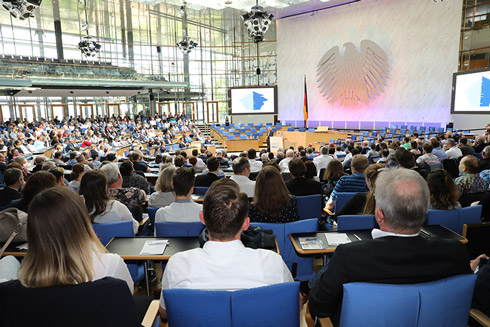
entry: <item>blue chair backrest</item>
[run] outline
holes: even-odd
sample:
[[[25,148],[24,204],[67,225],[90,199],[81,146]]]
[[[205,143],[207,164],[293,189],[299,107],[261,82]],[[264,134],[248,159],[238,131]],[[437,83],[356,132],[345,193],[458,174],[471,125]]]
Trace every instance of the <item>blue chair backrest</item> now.
[[[122,222],[96,223],[92,224],[93,229],[97,236],[101,239],[101,242],[105,247],[113,237],[134,237],[133,222],[131,221],[120,221]]]
[[[215,291],[188,289],[173,289],[163,290],[169,326],[176,327],[201,326],[217,326],[224,327],[239,326],[243,327],[248,326],[277,326],[294,327],[299,326],[299,316],[298,312],[299,304],[299,283],[283,283],[256,288],[233,291]]]
[[[146,207],[148,208],[146,209],[152,226],[154,226],[155,222],[155,217],[156,213],[159,208],[150,207]]]
[[[322,194],[314,194],[316,195],[300,196],[296,196],[298,203],[298,208],[300,219],[321,218],[322,204]]]
[[[204,227],[204,225],[200,222],[155,222],[155,235],[158,237],[184,237],[191,236],[195,237],[199,236]]]
[[[308,232],[316,232],[318,229],[318,219],[306,219],[288,223],[250,223],[253,225],[262,227],[264,229],[271,229],[276,237],[280,253],[284,261],[292,273],[294,278],[297,280],[305,281],[310,279],[314,276],[313,267],[313,257],[301,257],[297,255],[289,238],[289,235],[293,233]]]
[[[453,231],[459,234],[462,234],[464,224],[470,224],[479,223],[481,219],[482,206],[480,205],[462,208],[455,210],[438,210],[430,209],[427,214],[426,225],[440,225],[444,226]]]
[[[337,194],[337,198],[335,207],[335,211],[338,212],[339,212],[350,199],[350,198],[356,194],[355,192],[340,192],[338,193]]]
[[[306,130],[306,128],[302,127],[300,127],[299,130],[299,132],[305,132]]]
[[[477,157],[480,161],[482,158],[482,154],[480,153],[473,153],[473,156]]]
[[[433,326],[458,327],[467,325],[472,297],[476,276],[472,274],[455,276],[436,281],[417,284],[398,284],[350,283],[344,284],[344,288],[340,326],[345,327],[364,326],[368,321],[370,326],[424,327]]]
[[[240,139],[247,139],[247,135],[240,135]]]
[[[294,127],[290,127],[286,130],[289,131],[293,131],[294,133],[295,128]]]
[[[338,231],[356,230],[369,229],[373,229],[377,226],[374,215],[343,215],[337,217],[337,227]]]
[[[196,186],[195,188],[194,186],[194,194],[206,194],[206,193],[209,188],[209,187]]]

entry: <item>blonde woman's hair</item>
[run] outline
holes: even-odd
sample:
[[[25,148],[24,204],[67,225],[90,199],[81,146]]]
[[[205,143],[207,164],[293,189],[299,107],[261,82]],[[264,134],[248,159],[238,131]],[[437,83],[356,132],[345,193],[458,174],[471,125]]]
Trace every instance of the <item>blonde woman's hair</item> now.
[[[106,251],[94,233],[87,210],[80,196],[74,191],[65,187],[53,187],[38,194],[32,201],[28,212],[27,233],[29,249],[19,268],[18,275],[21,284],[26,287],[33,288],[52,287],[50,286],[79,284],[93,279],[93,255]]]
[[[360,213],[363,215],[373,215],[375,212],[376,203],[374,193],[375,195],[375,183],[381,169],[386,168],[386,166],[382,164],[374,164],[369,166],[365,169],[364,174],[365,178],[371,183],[371,188],[366,197],[366,202],[362,212]]]
[[[161,171],[156,183],[155,187],[156,191],[163,192],[171,192],[173,191],[172,184],[173,177],[176,172],[176,168],[171,165],[161,170]]]

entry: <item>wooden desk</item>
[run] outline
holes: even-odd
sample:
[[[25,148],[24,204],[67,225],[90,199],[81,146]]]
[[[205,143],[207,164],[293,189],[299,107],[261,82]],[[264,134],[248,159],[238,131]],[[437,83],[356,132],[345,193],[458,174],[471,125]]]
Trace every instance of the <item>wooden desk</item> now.
[[[297,253],[305,255],[314,254],[320,254],[333,253],[337,247],[328,245],[325,235],[325,233],[345,233],[353,243],[354,242],[372,239],[371,234],[371,229],[367,230],[346,231],[338,232],[327,232],[305,233],[298,233],[290,234],[289,237]],[[424,226],[420,235],[424,237],[424,232],[428,232],[433,237],[440,237],[440,238],[457,240],[463,243],[467,243],[469,241],[462,236],[450,230],[443,226],[437,225],[433,226]],[[315,237],[313,236],[319,237],[326,246],[326,249],[302,250],[298,237]],[[359,240],[356,236],[357,236],[361,239]]]
[[[134,260],[143,261],[145,273],[147,295],[150,295],[149,277],[147,260],[169,260],[171,256],[179,252],[185,251],[199,247],[199,237],[115,237],[106,246],[108,252],[117,254],[125,260]],[[143,248],[144,245],[147,240],[168,240],[169,244],[167,245],[163,254],[162,255],[140,254],[140,252]]]
[[[3,256],[12,255],[10,256],[19,257],[25,257],[25,256],[27,252],[26,250],[20,250],[16,248],[18,246],[27,243],[25,242],[12,242],[7,248],[3,254],[1,255]],[[0,248],[4,246],[2,245],[6,244],[4,242],[0,244]]]

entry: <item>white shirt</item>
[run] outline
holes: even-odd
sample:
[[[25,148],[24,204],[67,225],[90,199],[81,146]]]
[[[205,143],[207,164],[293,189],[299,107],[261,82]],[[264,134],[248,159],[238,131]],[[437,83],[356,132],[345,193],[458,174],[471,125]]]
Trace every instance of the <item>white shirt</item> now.
[[[374,228],[371,233],[372,234],[372,238],[375,239],[388,236],[407,237],[414,237],[419,235],[419,233],[411,234],[401,234],[390,232],[385,231],[375,228]]]
[[[315,165],[317,169],[317,173],[319,177],[320,171],[321,169],[326,168],[327,168],[328,164],[333,158],[329,155],[321,155],[314,158],[313,162]]]
[[[250,167],[250,169],[251,173],[255,173],[260,171],[262,169],[263,163],[260,161],[255,160],[255,158],[253,159],[249,159]]]
[[[280,161],[279,166],[281,168],[281,172],[284,173],[289,173],[289,162],[294,158],[290,157],[287,157]]]
[[[200,221],[199,213],[202,209],[202,205],[195,202],[191,200],[177,200],[168,206],[161,208],[157,210],[155,218],[155,222],[196,222]]]
[[[108,200],[105,212],[95,217],[94,220],[95,223],[103,223],[125,221],[132,221],[133,225],[134,233],[138,232],[139,223],[133,218],[131,213],[129,209],[125,205],[120,202],[116,200]]]
[[[251,181],[247,176],[239,175],[231,175],[230,179],[235,181],[239,186],[240,187],[240,191],[246,193],[249,198],[253,198],[254,197],[255,185],[255,181]]]
[[[202,248],[198,248],[178,253],[171,257],[166,267],[162,280],[162,289],[184,288],[210,290],[235,290],[258,287],[293,281],[291,274],[280,255],[270,250],[246,248],[240,240],[225,242],[207,241]],[[166,308],[162,295],[160,301],[161,308]]]
[[[446,155],[447,155],[448,159],[452,159],[457,158],[463,156],[462,151],[458,148],[454,146],[445,151]]]
[[[111,277],[120,279],[126,282],[132,294],[134,290],[134,285],[133,281],[126,264],[119,255],[111,253],[99,253],[98,257],[95,252],[93,255],[93,268],[94,272],[93,276],[93,280],[97,280],[106,277]]]

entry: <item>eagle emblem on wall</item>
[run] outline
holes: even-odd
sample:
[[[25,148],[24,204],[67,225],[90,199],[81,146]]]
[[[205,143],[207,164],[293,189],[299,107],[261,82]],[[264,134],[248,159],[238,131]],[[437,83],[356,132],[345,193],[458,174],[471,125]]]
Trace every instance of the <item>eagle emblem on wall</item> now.
[[[358,51],[355,45],[351,42],[343,44],[344,50],[342,57],[339,46],[333,47],[326,52],[321,59],[317,67],[317,80],[320,91],[331,105],[340,100],[340,105],[345,106],[356,106],[359,102],[368,104],[384,92],[389,80],[391,68],[386,54],[381,47],[374,42],[369,40],[362,40],[360,43],[360,51]]]

